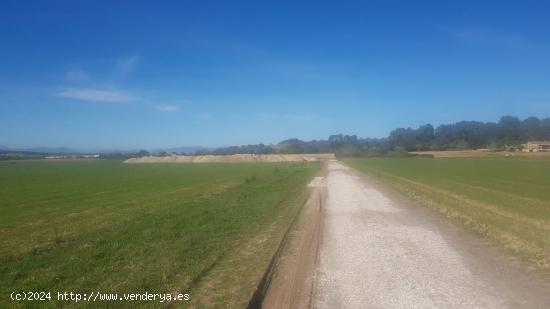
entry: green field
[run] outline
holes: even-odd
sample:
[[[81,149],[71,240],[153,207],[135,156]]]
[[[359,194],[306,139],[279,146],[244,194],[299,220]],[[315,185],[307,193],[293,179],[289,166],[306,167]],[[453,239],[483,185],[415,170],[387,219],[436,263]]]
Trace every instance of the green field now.
[[[7,298],[12,291],[54,291],[139,293],[143,292],[158,293],[189,292],[193,303],[224,307],[245,305],[285,231],[307,197],[306,184],[320,168],[320,164],[284,163],[202,164],[125,164],[112,160],[32,161],[0,162],[0,282],[0,307],[33,304],[28,302],[14,303]],[[165,306],[154,302],[141,303],[152,307]],[[138,303],[121,303],[131,307]]]
[[[446,159],[412,158],[370,158],[344,160],[348,165],[384,181],[423,204],[430,206],[448,217],[481,235],[490,239],[509,252],[546,273],[550,275],[550,158],[450,158]]]

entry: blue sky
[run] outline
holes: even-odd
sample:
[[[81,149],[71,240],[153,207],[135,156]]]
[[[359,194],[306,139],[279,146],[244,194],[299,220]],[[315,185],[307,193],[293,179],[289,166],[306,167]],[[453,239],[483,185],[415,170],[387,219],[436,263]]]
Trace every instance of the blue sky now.
[[[430,123],[435,125],[462,120],[496,121],[502,115],[550,117],[550,4],[534,1],[388,1],[246,1],[152,1],[148,2],[128,1],[13,1],[0,3],[0,145],[16,148],[42,146],[65,146],[77,149],[120,149],[157,148],[187,145],[220,146],[251,143],[274,143],[287,138],[316,139],[337,133],[376,137],[386,136],[392,129]]]

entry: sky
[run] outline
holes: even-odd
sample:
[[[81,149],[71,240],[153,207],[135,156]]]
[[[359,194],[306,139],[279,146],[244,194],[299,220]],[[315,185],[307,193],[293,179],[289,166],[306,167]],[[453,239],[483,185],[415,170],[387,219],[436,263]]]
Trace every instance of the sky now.
[[[355,134],[362,137],[385,137],[396,127],[414,127],[427,123],[436,125],[464,120],[497,121],[502,115],[550,117],[550,1],[536,1],[203,1],[4,1],[0,2],[0,145],[12,148],[41,147],[68,147],[82,150],[162,148],[197,145],[210,147],[259,143],[276,143],[287,138],[314,139],[326,138],[331,134]]]

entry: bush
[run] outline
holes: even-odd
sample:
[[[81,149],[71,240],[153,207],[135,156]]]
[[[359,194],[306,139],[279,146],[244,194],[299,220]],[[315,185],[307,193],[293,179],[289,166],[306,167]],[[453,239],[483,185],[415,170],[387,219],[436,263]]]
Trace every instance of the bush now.
[[[256,181],[257,180],[257,176],[255,175],[251,175],[253,176],[248,176],[245,178],[245,182],[248,183],[252,183]]]

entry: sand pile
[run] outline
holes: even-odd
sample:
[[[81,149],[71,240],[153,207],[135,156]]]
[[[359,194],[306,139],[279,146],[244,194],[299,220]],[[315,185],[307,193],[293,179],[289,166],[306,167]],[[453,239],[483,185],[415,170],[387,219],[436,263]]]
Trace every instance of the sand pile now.
[[[190,156],[171,156],[163,157],[149,156],[138,158],[132,158],[123,162],[126,163],[228,163],[251,162],[313,162],[335,158],[334,154],[236,154],[234,155],[212,155]]]

